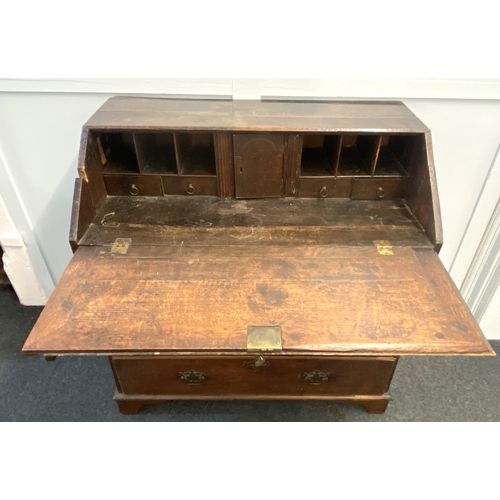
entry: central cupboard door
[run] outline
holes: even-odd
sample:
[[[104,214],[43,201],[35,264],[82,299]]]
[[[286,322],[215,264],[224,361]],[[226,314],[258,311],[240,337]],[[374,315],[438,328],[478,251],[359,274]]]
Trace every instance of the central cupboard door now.
[[[238,134],[233,136],[236,198],[259,198],[278,197],[282,196],[283,163],[284,151],[284,134]]]

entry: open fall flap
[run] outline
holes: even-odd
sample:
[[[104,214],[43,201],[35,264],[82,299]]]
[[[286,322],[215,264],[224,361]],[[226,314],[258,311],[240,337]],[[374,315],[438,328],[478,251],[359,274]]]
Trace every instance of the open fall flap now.
[[[379,251],[376,246],[280,245],[220,245],[130,246],[126,254],[112,254],[110,246],[79,247],[24,346],[23,352],[62,354],[189,351],[245,351],[247,325],[282,327],[283,353],[328,352],[334,354],[401,355],[408,354],[494,354],[437,256],[431,248],[393,247],[388,254]]]

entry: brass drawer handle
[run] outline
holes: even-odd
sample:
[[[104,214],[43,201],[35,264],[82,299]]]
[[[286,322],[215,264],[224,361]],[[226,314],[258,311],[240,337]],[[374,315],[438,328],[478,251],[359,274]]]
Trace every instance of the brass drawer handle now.
[[[266,360],[261,356],[256,356],[253,360],[244,362],[243,365],[246,368],[251,369],[255,372],[259,372],[261,369],[266,368],[270,366],[270,362]]]
[[[328,196],[328,190],[326,186],[323,186],[320,190],[319,194],[320,196],[320,197],[324,198]]]
[[[311,372],[305,372],[303,373],[303,377],[309,384],[314,385],[319,385],[323,382],[329,381],[331,376],[329,373],[326,373],[319,370],[315,370]]]
[[[187,185],[186,191],[188,195],[193,195],[195,192],[196,191],[194,186],[191,183]]]
[[[202,381],[206,379],[206,373],[190,369],[192,370],[190,370],[183,372],[179,372],[179,376],[180,380],[189,385],[200,385]]]
[[[136,185],[134,184],[132,184],[129,191],[132,196],[136,196],[139,192],[139,191]]]
[[[384,189],[381,187],[380,186],[377,190],[376,195],[378,198],[382,198],[385,197],[386,193]]]

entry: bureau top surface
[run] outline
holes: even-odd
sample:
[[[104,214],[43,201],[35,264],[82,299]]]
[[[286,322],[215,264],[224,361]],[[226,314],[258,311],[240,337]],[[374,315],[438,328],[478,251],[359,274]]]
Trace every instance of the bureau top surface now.
[[[247,101],[217,100],[115,97],[108,100],[85,124],[85,128],[106,129],[147,129],[196,130],[268,131],[291,132],[328,132],[419,133],[428,132],[428,128],[401,102],[301,101]]]

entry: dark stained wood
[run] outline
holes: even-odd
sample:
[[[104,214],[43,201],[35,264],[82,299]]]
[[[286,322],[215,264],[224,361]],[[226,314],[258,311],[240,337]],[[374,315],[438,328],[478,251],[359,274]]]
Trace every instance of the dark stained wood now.
[[[387,199],[404,198],[408,190],[408,185],[409,183],[407,178],[356,178],[353,182],[353,186],[351,196],[352,200],[368,200]]]
[[[151,175],[147,176],[135,175],[104,175],[104,179],[107,191],[109,195],[131,196],[163,196],[161,177]]]
[[[85,182],[88,182],[88,185],[92,202],[92,210],[94,214],[101,207],[105,200],[107,194],[102,174],[103,164],[101,160],[97,143],[92,133],[84,129],[82,132],[80,149],[78,163],[79,168],[83,168],[85,173],[86,178]],[[83,203],[80,209],[84,209]]]
[[[232,139],[232,134],[222,132],[214,135],[216,166],[218,185],[218,195],[222,198],[232,198],[235,196],[234,189],[234,157]]]
[[[332,167],[333,172],[336,177],[338,174],[338,167],[340,158],[342,139],[341,135],[326,135],[324,144],[328,159]]]
[[[299,397],[295,396],[265,395],[253,395],[247,396],[237,395],[225,395],[209,396],[201,395],[196,396],[196,400],[288,400],[292,399],[309,400],[321,400],[358,405],[363,406],[369,414],[377,414],[384,413],[388,404],[392,399],[388,394],[377,396],[336,396],[304,395]],[[116,391],[114,398],[118,406],[119,410],[122,414],[137,414],[145,405],[154,405],[174,401],[190,400],[195,399],[190,395],[177,395],[145,396],[141,395],[137,396],[129,396]]]
[[[234,155],[235,189],[236,198],[260,198],[281,197],[283,192],[284,135],[280,134],[234,134],[233,139]]]
[[[371,246],[374,240],[389,240],[393,246],[432,247],[432,245],[424,234],[411,228],[388,227],[381,225],[352,228],[344,227],[334,228],[316,226],[249,227],[209,228],[207,221],[200,221],[200,227],[146,226],[142,225],[116,226],[110,224],[103,227],[92,224],[80,242],[79,245],[112,245],[117,238],[132,238],[136,246],[160,245],[203,246],[211,245],[216,246],[244,246],[252,244],[284,246],[299,245]]]
[[[299,196],[302,198],[350,198],[352,189],[353,178],[331,177],[300,177],[300,183]]]
[[[180,175],[216,175],[215,153],[212,134],[192,133],[176,133],[174,138],[178,170]]]
[[[189,196],[178,197],[169,196],[164,198],[132,197],[110,197],[96,216],[83,238],[79,241],[79,245],[101,245],[112,244],[116,238],[132,238],[135,245],[246,245],[253,243],[276,245],[305,244],[372,245],[374,240],[390,240],[393,245],[416,246],[431,246],[429,240],[401,200],[357,201],[334,199],[293,199],[222,200],[213,197]],[[340,186],[346,180],[338,178]]]
[[[196,175],[184,176],[162,176],[163,191],[165,195],[206,196],[217,196],[218,190],[217,178],[214,176]]]
[[[139,173],[139,167],[134,137],[134,133],[123,131],[119,132],[100,133],[96,140],[98,145],[100,157],[103,162],[103,172],[111,174],[132,174]]]
[[[419,139],[419,135],[383,135],[379,154],[376,167],[375,175],[380,176],[408,176],[407,172],[409,165],[418,153],[415,148]]]
[[[302,136],[299,134],[287,134],[286,137],[283,171],[284,195],[288,197],[295,197],[298,195],[299,187],[299,182],[302,148]]]
[[[377,162],[379,154],[382,136],[378,135],[359,135],[357,142],[357,148],[366,165],[368,171],[370,175],[374,175]]]
[[[441,216],[435,171],[433,160],[432,142],[430,132],[416,142],[412,161],[409,166],[409,173],[411,177],[411,182],[409,186],[408,200],[408,206],[420,223],[437,251],[439,251],[443,242]]]
[[[174,137],[172,133],[135,133],[134,138],[139,168],[142,174],[177,174],[177,165],[174,144]]]
[[[271,252],[268,246],[253,245],[245,247],[198,247],[179,246],[177,255],[166,258],[158,254],[158,247],[142,248],[136,254],[133,243],[126,256],[114,255],[102,247],[81,247],[77,251],[31,333],[23,349],[25,353],[86,353],[194,351],[246,351],[246,330],[248,325],[281,325],[284,353],[324,352],[348,355],[457,354],[487,355],[493,353],[478,326],[433,250],[392,247],[393,255],[381,255],[375,247],[336,247],[324,248],[287,246]]]
[[[117,387],[116,400],[122,413],[138,412],[142,405],[178,399],[318,399],[362,404],[371,413],[382,413],[390,400],[389,386],[399,355],[495,355],[436,254],[443,239],[429,130],[401,102],[275,102],[112,98],[83,127],[79,163],[80,178],[75,185],[70,241],[75,254],[22,349],[26,354],[43,353],[48,360],[60,355],[108,355]],[[248,326],[281,326],[283,350],[266,354],[262,371],[249,365],[257,355],[247,353],[246,332]],[[202,372],[201,385],[184,383],[190,369]],[[116,247],[118,238],[129,238],[130,247]]]
[[[417,221],[401,200],[379,200],[375,202],[370,200],[327,199],[323,200],[299,199],[273,199],[223,200],[212,197],[195,197],[171,196],[162,198],[137,196],[132,198],[128,197],[109,197],[94,219],[93,224],[99,224],[104,214],[114,212],[112,219],[106,220],[122,227],[130,224],[169,226],[198,227],[249,227],[256,228],[266,226],[318,226],[354,228],[371,226],[398,227],[410,227],[422,233]],[[353,179],[344,179],[348,182]]]
[[[341,133],[345,131],[355,132],[384,133],[402,132],[417,133],[427,133],[428,129],[402,102],[368,102],[330,101],[319,102],[275,101],[248,101],[177,99],[114,97],[107,101],[90,119],[84,126],[88,128],[113,129],[129,128],[132,123],[136,129],[202,130],[211,131],[216,130],[253,131]]]
[[[82,237],[89,227],[96,214],[96,211],[92,203],[89,184],[80,178],[76,178],[75,182],[71,218],[69,240],[73,253],[75,252],[78,247],[78,242]]]
[[[257,371],[244,365],[255,359],[256,355],[232,356],[146,356],[112,357],[112,364],[122,392],[128,395],[246,395],[307,396],[322,395],[326,396],[383,395],[388,389],[397,360],[393,357],[335,357],[323,358],[311,356],[280,356],[263,354],[266,366]],[[193,370],[203,373],[205,378],[197,384],[188,384],[181,380],[179,373]],[[328,379],[312,384],[303,376],[316,370],[323,372]]]

